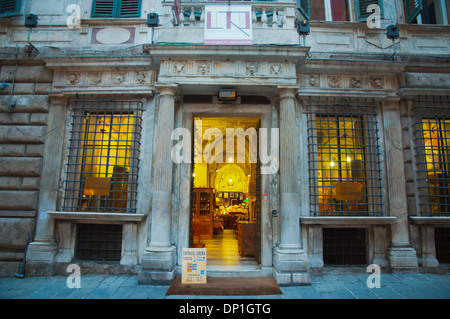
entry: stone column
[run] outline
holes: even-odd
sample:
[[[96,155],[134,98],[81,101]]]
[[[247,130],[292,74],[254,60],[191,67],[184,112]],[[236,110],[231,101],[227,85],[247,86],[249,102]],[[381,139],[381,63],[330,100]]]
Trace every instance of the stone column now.
[[[171,134],[174,128],[175,98],[179,86],[172,84],[157,84],[156,87],[159,92],[160,97],[158,119],[158,123],[155,131],[156,137],[156,142],[154,154],[153,193],[151,219],[150,243],[143,254],[141,261],[142,269],[138,274],[139,284],[170,284],[173,280],[175,275],[176,255],[176,250],[171,241],[172,187],[173,163],[171,159],[171,152],[173,145],[171,138]]]
[[[392,268],[413,268],[418,267],[417,255],[410,243],[408,217],[406,188],[402,142],[401,122],[400,117],[398,101],[394,100],[389,100],[384,102],[382,111],[383,115],[384,136],[386,172],[388,187],[388,204],[390,216],[397,217],[396,221],[391,225],[391,245],[388,251],[388,259]]]
[[[297,172],[299,168],[298,158],[298,142],[295,105],[295,97],[298,87],[283,86],[279,87],[280,103],[279,109],[280,113],[280,183],[281,202],[280,221],[281,225],[280,238],[280,245],[274,249],[274,264],[277,282],[282,285],[289,285],[310,284],[310,276],[306,274],[307,268],[307,255],[303,249],[301,244],[300,223],[300,196],[298,190]]]
[[[56,95],[50,97],[49,114],[47,128],[47,133],[44,150],[44,159],[41,177],[38,209],[36,221],[36,233],[34,239],[29,245],[26,258],[27,262],[27,273],[34,275],[52,275],[54,270],[53,262],[57,251],[57,245],[54,238],[54,222],[46,212],[57,210],[57,201],[59,186],[59,180],[61,168],[61,159],[63,154],[65,122],[66,116],[67,97]]]

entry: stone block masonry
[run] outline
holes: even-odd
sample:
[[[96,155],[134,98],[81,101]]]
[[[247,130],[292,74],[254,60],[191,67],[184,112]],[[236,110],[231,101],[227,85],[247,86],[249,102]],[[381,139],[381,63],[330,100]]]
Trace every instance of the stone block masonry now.
[[[3,82],[8,84],[0,93],[0,230],[0,276],[13,276],[22,260],[28,232],[32,239],[35,232],[44,149],[44,145],[46,140],[49,103],[48,93],[51,87],[52,77],[52,71],[40,65],[18,65],[16,69],[8,60],[9,65],[0,65],[0,78]]]

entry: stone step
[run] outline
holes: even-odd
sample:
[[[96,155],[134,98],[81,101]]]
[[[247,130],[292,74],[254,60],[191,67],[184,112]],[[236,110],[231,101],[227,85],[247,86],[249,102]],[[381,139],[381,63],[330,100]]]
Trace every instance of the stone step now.
[[[258,265],[256,266],[207,266],[207,276],[214,277],[272,277],[273,273],[272,268],[262,268]]]

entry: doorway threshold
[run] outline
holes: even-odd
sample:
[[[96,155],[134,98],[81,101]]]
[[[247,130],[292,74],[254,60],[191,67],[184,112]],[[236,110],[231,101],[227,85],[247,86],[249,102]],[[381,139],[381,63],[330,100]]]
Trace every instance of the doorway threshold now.
[[[255,265],[235,266],[223,266],[215,265],[207,266],[207,276],[212,277],[273,277],[273,272],[271,267],[265,267],[263,268],[255,262]]]

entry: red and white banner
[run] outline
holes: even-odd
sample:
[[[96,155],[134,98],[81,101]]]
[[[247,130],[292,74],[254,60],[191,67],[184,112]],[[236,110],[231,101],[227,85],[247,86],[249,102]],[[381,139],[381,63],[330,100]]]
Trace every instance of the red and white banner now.
[[[204,41],[204,45],[253,45],[252,23],[251,19],[252,15],[252,10],[250,5],[231,5],[205,5],[205,18]]]
[[[175,25],[179,25],[180,23],[180,16],[181,4],[181,0],[174,0],[174,4],[173,11],[174,13]]]

